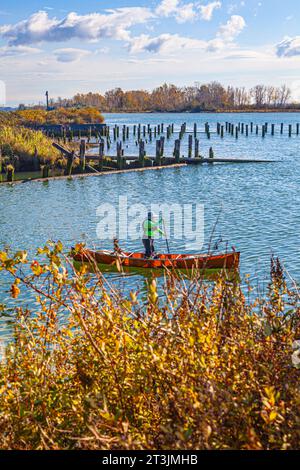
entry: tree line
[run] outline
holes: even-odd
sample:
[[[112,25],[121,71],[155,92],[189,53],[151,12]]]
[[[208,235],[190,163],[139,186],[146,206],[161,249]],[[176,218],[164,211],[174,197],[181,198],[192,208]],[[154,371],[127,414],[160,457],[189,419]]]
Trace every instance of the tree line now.
[[[300,109],[300,103],[291,103],[291,90],[286,84],[278,87],[273,86],[257,85],[249,90],[243,87],[224,86],[215,81],[205,84],[196,83],[192,86],[180,87],[166,83],[150,91],[142,90],[135,90],[125,91],[118,87],[110,90],[103,94],[90,92],[86,94],[79,93],[70,99],[59,98],[55,100],[50,100],[51,108],[72,107],[95,107],[104,112],[181,112],[188,111],[192,112],[211,111],[242,110],[285,109],[289,108]]]

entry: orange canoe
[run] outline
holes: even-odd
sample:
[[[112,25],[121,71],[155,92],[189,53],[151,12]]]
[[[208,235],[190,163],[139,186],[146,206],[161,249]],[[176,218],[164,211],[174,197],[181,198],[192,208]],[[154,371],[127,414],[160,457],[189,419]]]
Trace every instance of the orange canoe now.
[[[74,254],[73,258],[75,262],[111,266],[116,266],[117,259],[122,266],[127,268],[144,269],[153,269],[172,268],[184,270],[199,269],[209,270],[214,269],[218,270],[221,269],[233,270],[238,269],[239,265],[240,253],[236,252],[215,255],[195,254],[157,254],[155,258],[145,258],[144,253],[129,253],[123,252],[119,254],[105,250],[101,251],[94,251],[85,249],[79,253]]]

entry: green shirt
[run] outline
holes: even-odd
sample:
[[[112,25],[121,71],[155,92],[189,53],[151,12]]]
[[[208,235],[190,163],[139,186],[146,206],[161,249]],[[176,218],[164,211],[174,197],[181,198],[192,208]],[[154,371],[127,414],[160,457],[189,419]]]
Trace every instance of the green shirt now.
[[[155,233],[157,232],[161,234],[165,233],[159,228],[159,222],[153,222],[152,220],[146,219],[143,224],[144,238],[154,238]]]

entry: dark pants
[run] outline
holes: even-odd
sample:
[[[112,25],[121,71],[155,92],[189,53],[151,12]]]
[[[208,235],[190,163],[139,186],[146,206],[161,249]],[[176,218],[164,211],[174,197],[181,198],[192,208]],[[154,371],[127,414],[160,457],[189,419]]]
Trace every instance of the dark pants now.
[[[154,253],[154,240],[151,238],[145,238],[144,237],[143,242],[145,249],[145,256],[147,257],[151,257]]]

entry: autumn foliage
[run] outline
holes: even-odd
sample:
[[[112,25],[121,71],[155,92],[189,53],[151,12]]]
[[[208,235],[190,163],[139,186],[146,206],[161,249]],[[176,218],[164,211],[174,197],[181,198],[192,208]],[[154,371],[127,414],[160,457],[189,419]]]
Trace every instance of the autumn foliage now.
[[[146,295],[132,292],[128,298],[118,291],[106,287],[101,273],[89,275],[85,272],[74,272],[72,265],[64,255],[62,245],[51,243],[41,250],[33,262],[28,260],[26,252],[19,252],[13,256],[6,251],[0,254],[0,267],[12,276],[11,296],[16,299],[24,288],[35,291],[38,304],[32,311],[16,307],[14,341],[8,345],[0,368],[0,447],[6,449],[290,449],[300,449],[300,391],[299,370],[292,364],[293,342],[300,336],[299,290],[287,288],[279,261],[272,263],[271,280],[266,297],[251,301],[247,300],[251,287],[242,290],[238,282],[228,282],[224,275],[213,284],[205,284],[198,273],[191,282],[185,284],[175,272],[166,275],[163,298],[159,296],[156,281],[150,279]]]
[[[69,107],[70,108],[58,108],[48,111],[44,109],[30,109],[20,110],[15,112],[16,117],[20,120],[21,124],[28,125],[43,125],[47,124],[62,125],[70,124],[74,123],[79,124],[90,124],[103,123],[104,119],[99,110],[95,108],[91,107],[79,108],[81,109]]]

